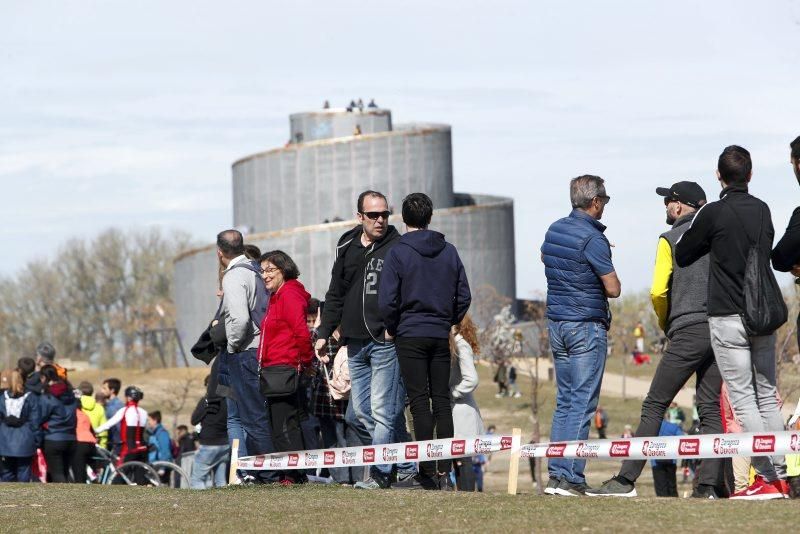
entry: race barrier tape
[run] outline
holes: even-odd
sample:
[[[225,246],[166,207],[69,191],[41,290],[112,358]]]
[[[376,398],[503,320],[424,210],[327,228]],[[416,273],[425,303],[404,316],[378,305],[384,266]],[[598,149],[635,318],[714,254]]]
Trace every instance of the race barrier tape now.
[[[800,454],[800,431],[782,431],[771,433],[750,433],[671,436],[541,443],[521,445],[519,434],[499,435],[486,435],[469,438],[457,438],[367,446],[277,453],[238,458],[236,468],[246,470],[279,470],[330,467],[351,467],[450,459],[504,451],[516,452],[520,458],[653,459],[693,459],[722,457]]]

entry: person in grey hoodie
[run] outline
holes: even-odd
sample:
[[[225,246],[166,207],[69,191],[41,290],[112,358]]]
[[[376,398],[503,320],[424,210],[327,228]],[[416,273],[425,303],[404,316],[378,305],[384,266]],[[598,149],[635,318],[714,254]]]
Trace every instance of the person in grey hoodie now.
[[[409,399],[416,439],[420,441],[433,439],[435,427],[437,439],[453,437],[453,423],[449,389],[451,355],[449,343],[450,329],[464,318],[471,302],[471,295],[464,267],[454,246],[446,242],[443,234],[427,229],[433,214],[432,200],[424,193],[412,193],[403,200],[402,215],[408,231],[389,252],[384,263],[381,283],[378,289],[378,307],[385,324],[388,338],[395,337],[399,364]],[[450,460],[437,462],[420,462],[419,483],[426,488],[449,487]]]

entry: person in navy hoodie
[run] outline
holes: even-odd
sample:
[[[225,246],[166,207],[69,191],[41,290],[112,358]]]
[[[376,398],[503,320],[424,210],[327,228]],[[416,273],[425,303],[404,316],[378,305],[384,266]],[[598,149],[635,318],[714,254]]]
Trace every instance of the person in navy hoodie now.
[[[43,451],[51,481],[55,483],[65,483],[69,481],[69,470],[76,441],[77,414],[76,416],[77,399],[70,383],[59,377],[55,367],[46,365],[40,371],[45,383],[45,392],[41,397],[41,411],[42,423],[45,428],[44,433]]]
[[[40,424],[39,398],[37,394],[25,390],[25,381],[27,377],[18,368],[12,372],[10,388],[0,395],[0,482],[29,482],[31,478],[31,470],[32,460],[41,439]]]
[[[386,326],[387,339],[395,338],[399,364],[409,399],[416,440],[420,441],[433,439],[435,427],[437,439],[454,437],[449,385],[451,360],[449,337],[451,327],[460,323],[468,311],[471,301],[471,295],[464,267],[455,247],[446,241],[443,234],[428,229],[433,213],[432,199],[422,193],[412,193],[403,200],[402,216],[408,231],[388,253],[384,262],[378,294],[379,310]],[[452,489],[449,477],[451,466],[449,461],[421,462],[418,480],[424,489]]]

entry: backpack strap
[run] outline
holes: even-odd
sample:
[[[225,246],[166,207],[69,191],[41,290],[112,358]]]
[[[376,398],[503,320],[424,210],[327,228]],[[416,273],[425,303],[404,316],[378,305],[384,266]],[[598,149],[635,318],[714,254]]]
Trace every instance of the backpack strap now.
[[[760,217],[759,228],[756,239],[755,243],[752,242],[749,235],[745,232],[745,234],[751,242],[751,247],[754,245],[757,249],[760,244],[761,240],[761,236],[763,232],[763,216],[764,210],[763,206],[760,206]],[[734,215],[739,221],[743,228],[745,228],[744,222],[742,220],[739,214],[723,199],[723,203]]]

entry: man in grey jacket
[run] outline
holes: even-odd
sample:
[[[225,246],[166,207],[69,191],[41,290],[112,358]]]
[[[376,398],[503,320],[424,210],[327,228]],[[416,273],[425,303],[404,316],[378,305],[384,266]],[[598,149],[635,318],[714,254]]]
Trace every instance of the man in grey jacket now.
[[[264,304],[266,289],[257,287],[262,283],[257,270],[244,254],[243,236],[238,230],[226,230],[217,235],[217,255],[224,268],[222,283],[223,297],[221,315],[227,338],[227,351],[223,355],[228,366],[232,388],[236,396],[241,423],[246,435],[246,448],[250,456],[274,452],[266,402],[260,391],[260,364],[257,353],[260,340],[260,326],[253,317],[265,313],[265,309],[257,309]],[[275,477],[266,471],[255,472],[260,480],[270,481]]]

